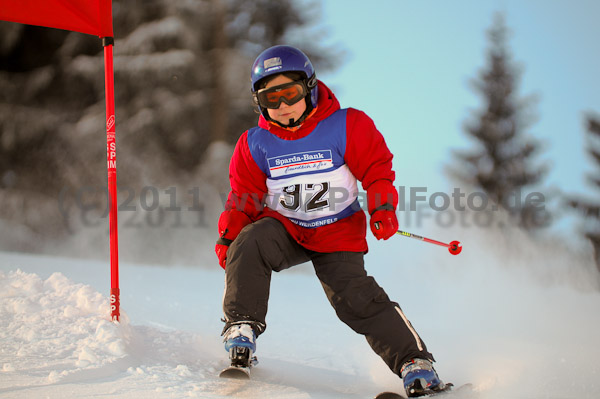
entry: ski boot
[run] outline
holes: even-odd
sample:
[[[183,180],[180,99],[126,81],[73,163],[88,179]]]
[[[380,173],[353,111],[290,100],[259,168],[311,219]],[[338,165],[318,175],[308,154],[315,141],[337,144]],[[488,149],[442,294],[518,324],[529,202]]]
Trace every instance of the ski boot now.
[[[418,359],[413,359],[402,366],[401,373],[401,377],[403,380],[404,387],[408,397],[416,397],[436,394],[437,393],[451,389],[452,384],[444,384],[439,378],[430,360],[416,358]]]
[[[250,368],[256,365],[258,362],[257,358],[253,355],[256,349],[256,336],[250,324],[246,323],[241,323],[232,325],[225,331],[224,336],[225,349],[229,352],[229,357],[231,362],[230,366],[221,372],[220,376],[228,378],[250,378]]]

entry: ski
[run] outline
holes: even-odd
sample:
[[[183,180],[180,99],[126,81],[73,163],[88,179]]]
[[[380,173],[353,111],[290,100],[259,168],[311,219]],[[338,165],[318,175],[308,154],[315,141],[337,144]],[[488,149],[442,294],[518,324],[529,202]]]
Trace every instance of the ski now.
[[[220,371],[219,377],[222,378],[236,379],[245,380],[250,380],[250,367],[238,366],[232,365]]]
[[[473,385],[469,383],[462,385],[457,388],[453,388],[454,385],[451,383],[447,383],[444,389],[439,391],[432,391],[419,397],[426,398],[431,398],[433,397],[438,398],[447,397],[449,398],[461,392],[472,391]],[[383,392],[374,397],[377,399],[406,399],[406,397],[394,392]]]
[[[396,393],[392,392],[382,392],[375,397],[375,399],[405,399],[404,397]]]

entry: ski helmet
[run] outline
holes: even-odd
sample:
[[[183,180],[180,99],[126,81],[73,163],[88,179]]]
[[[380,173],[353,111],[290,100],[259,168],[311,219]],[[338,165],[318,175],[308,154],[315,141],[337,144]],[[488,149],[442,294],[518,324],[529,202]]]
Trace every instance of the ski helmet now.
[[[299,122],[317,106],[318,98],[318,91],[316,75],[311,62],[307,56],[300,50],[292,46],[284,45],[277,45],[264,50],[256,59],[252,67],[251,76],[252,85],[251,89],[256,103],[256,93],[260,88],[262,81],[267,77],[287,72],[291,72],[298,73],[305,84],[309,93],[306,97],[307,110]],[[258,105],[260,112],[269,120],[267,109]]]

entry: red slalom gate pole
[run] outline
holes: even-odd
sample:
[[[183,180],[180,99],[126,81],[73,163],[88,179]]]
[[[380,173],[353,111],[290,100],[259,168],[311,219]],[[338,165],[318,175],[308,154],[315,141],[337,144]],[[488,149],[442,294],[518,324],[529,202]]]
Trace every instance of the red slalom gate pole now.
[[[111,319],[118,322],[120,315],[120,300],[119,277],[118,252],[118,222],[117,213],[118,209],[117,194],[116,161],[116,140],[115,117],[114,82],[113,47],[115,40],[111,37],[103,37],[102,41],[104,49],[105,73],[106,118],[107,152],[108,192],[109,215],[111,287],[110,291]]]
[[[460,241],[453,241],[449,243],[445,243],[435,240],[417,235],[403,231],[399,230],[395,233],[400,235],[416,239],[433,244],[441,246],[448,248],[449,252],[453,255],[458,255],[462,251],[462,247]]]

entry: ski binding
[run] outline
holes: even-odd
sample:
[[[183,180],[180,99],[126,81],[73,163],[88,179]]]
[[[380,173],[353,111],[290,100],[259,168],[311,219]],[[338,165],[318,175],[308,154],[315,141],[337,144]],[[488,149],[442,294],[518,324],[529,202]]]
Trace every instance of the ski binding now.
[[[219,377],[223,378],[238,379],[246,380],[250,379],[250,369],[258,363],[257,357],[252,356],[252,351],[246,347],[232,347],[230,350],[231,365],[220,372]]]

